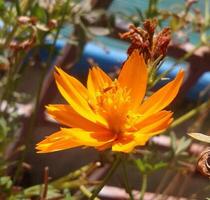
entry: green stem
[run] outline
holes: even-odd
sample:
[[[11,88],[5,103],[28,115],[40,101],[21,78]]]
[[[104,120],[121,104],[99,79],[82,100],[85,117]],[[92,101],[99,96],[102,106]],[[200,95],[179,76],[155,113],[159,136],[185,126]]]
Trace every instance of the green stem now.
[[[110,169],[106,175],[104,179],[98,187],[93,193],[89,200],[95,200],[95,196],[96,198],[98,194],[110,178],[113,174],[117,168],[120,163],[121,160],[119,155],[118,155],[112,165]]]
[[[205,23],[204,23],[206,28],[207,26],[208,28],[210,16],[209,13],[210,8],[209,5],[209,0],[205,0],[205,15],[204,19]]]
[[[202,42],[198,42],[200,43],[196,44],[192,50],[188,52],[183,56],[179,59],[178,60],[177,64],[178,63],[183,62],[184,61],[193,55],[197,49],[198,49],[204,44]]]
[[[129,195],[131,200],[135,200],[134,199],[130,186],[128,181],[128,177],[126,167],[126,160],[122,159],[122,166],[124,178],[125,185],[126,191]]]
[[[173,128],[181,124],[185,121],[196,115],[196,114],[200,112],[200,110],[205,108],[206,107],[210,105],[210,100],[207,101],[203,103],[197,107],[191,110],[185,114],[181,116],[181,117],[177,119],[172,123],[171,128]]]
[[[89,198],[90,198],[92,194],[83,184],[82,186],[81,184],[80,189],[85,196]],[[94,200],[101,200],[98,198],[96,196]]]
[[[147,174],[143,174],[142,181],[142,183],[140,193],[140,198],[138,199],[143,200],[144,199],[144,195],[146,191],[147,187],[147,178],[148,178]]]
[[[71,172],[65,176],[62,177],[58,179],[53,181],[50,183],[53,187],[58,188],[59,188],[66,182],[68,182],[79,178],[82,174],[86,174],[89,169],[92,168],[93,163],[91,163],[89,164],[84,166],[77,170],[73,172]]]

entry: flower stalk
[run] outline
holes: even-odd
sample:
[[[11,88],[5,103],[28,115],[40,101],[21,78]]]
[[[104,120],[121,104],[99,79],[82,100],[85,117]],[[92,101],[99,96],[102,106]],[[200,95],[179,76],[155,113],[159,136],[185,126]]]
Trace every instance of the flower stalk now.
[[[129,184],[128,175],[127,174],[126,163],[127,165],[126,159],[122,159],[122,166],[124,178],[126,192],[129,194],[130,200],[134,200],[134,199],[131,188]]]
[[[115,160],[112,165],[110,169],[101,183],[98,187],[93,193],[89,200],[95,200],[95,199],[99,193],[102,189],[113,174],[115,172],[121,161],[121,159],[120,155],[117,155]]]
[[[138,199],[143,200],[144,199],[144,195],[146,191],[147,185],[147,181],[148,177],[146,173],[144,173],[142,179],[142,183],[140,193],[140,198]]]
[[[173,128],[181,124],[192,117],[199,113],[200,111],[201,110],[205,108],[210,106],[210,100],[208,100],[197,107],[191,110],[177,119],[172,123],[170,127]]]

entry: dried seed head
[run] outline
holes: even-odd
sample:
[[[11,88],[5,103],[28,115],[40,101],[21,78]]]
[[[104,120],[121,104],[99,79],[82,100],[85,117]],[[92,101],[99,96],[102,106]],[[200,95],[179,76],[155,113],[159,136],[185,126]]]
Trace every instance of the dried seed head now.
[[[48,21],[47,25],[49,29],[53,29],[57,27],[58,23],[56,19],[52,19]]]
[[[31,36],[31,38],[23,40],[25,41],[19,42],[14,40],[10,42],[10,43],[9,47],[14,51],[27,50],[31,48],[32,48],[33,44],[35,43],[36,39],[35,35]]]
[[[148,63],[152,65],[154,63],[158,64],[165,56],[171,39],[171,32],[169,28],[165,28],[160,32],[155,34],[155,30],[157,26],[158,21],[155,19],[151,20],[146,20],[143,24],[143,28],[139,27],[135,27],[134,25],[130,25],[129,27],[129,31],[119,35],[123,39],[130,40],[131,44],[127,52],[129,55],[134,51],[132,50],[138,49],[138,50],[141,55],[142,53],[146,63],[148,64]],[[158,60],[159,62],[156,61]]]
[[[155,32],[156,26],[157,28],[157,23],[158,23],[157,19],[152,19],[154,20],[145,20],[145,22],[143,24],[145,30],[151,35],[153,35]]]
[[[207,151],[202,152],[202,153],[198,161],[197,166],[198,171],[205,176],[208,176],[206,177],[210,178],[210,149],[205,150]]]

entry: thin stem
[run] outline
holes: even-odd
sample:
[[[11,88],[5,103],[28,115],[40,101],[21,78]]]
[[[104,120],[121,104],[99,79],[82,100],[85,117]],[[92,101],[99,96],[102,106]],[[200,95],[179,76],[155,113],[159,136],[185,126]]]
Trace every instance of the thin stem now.
[[[146,191],[147,187],[147,178],[148,178],[147,174],[143,174],[142,181],[142,183],[140,193],[140,198],[138,199],[143,200],[144,199],[144,195]]]
[[[191,110],[185,114],[181,116],[181,117],[177,119],[172,123],[171,128],[173,128],[181,124],[185,121],[196,115],[196,114],[200,112],[200,110],[205,108],[210,105],[210,100],[207,101],[203,103],[197,107]]]
[[[204,44],[202,42],[198,42],[200,43],[196,44],[192,50],[184,54],[186,55],[182,56],[179,60],[178,58],[178,63],[184,61],[193,55],[197,49],[198,49]]]
[[[49,174],[49,168],[47,167],[45,167],[44,178],[43,193],[42,191],[40,200],[45,200],[47,196],[48,188]]]
[[[112,165],[110,169],[104,179],[99,186],[93,193],[89,200],[94,200],[95,198],[107,182],[113,174],[117,168],[120,163],[121,160],[119,155],[118,155]]]
[[[209,1],[207,0],[205,0],[205,18],[204,16],[205,24],[205,28],[208,27],[210,17],[209,12]]]
[[[128,176],[126,166],[126,160],[122,159],[122,166],[124,178],[125,185],[126,191],[129,195],[131,200],[134,200],[134,198],[128,181]]]
[[[20,4],[19,0],[16,0],[15,3],[16,11],[18,16],[22,15],[21,14]]]
[[[178,172],[176,175],[175,173],[175,175],[165,189],[162,193],[160,197],[156,199],[159,200],[166,200],[168,199],[168,195],[172,192],[173,192],[176,187],[177,186],[179,182],[178,181],[180,180],[181,176]]]
[[[93,164],[91,163],[89,164],[84,166],[77,170],[73,172],[71,172],[65,176],[62,177],[58,179],[53,181],[50,183],[53,187],[58,188],[62,188],[62,184],[66,182],[70,182],[71,181],[79,178],[82,174],[86,174],[87,172],[88,171],[89,171]]]
[[[81,192],[87,197],[90,198],[92,194],[84,185],[81,185],[80,188]],[[96,196],[94,200],[101,200],[98,198]]]
[[[160,195],[158,194],[161,193],[162,188],[163,189],[167,182],[171,174],[171,170],[167,169],[167,170],[164,174],[155,192],[156,195]]]

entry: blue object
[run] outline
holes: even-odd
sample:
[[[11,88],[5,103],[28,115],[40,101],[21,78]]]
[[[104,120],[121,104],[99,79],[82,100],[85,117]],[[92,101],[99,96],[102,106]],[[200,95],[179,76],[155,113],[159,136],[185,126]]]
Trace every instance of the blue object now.
[[[71,73],[75,74],[83,73],[87,73],[89,66],[88,59],[93,59],[93,61],[97,63],[105,72],[112,72],[114,67],[120,67],[122,63],[126,60],[127,56],[126,51],[128,44],[122,42],[115,39],[111,39],[105,38],[105,44],[101,41],[92,41],[87,44],[84,49],[82,56],[80,60],[74,67]],[[188,99],[195,100],[199,98],[200,92],[204,90],[210,83],[210,72],[205,72],[207,73],[203,74],[197,82],[190,90],[186,96]],[[173,68],[167,76],[169,80],[174,78],[179,70],[182,68],[187,72],[187,63],[185,62],[177,64],[173,58],[167,57],[163,63],[157,73],[162,73],[167,70],[169,70],[173,65]],[[65,40],[57,40],[56,47],[58,51],[66,44]],[[113,42],[115,44],[112,46]]]

